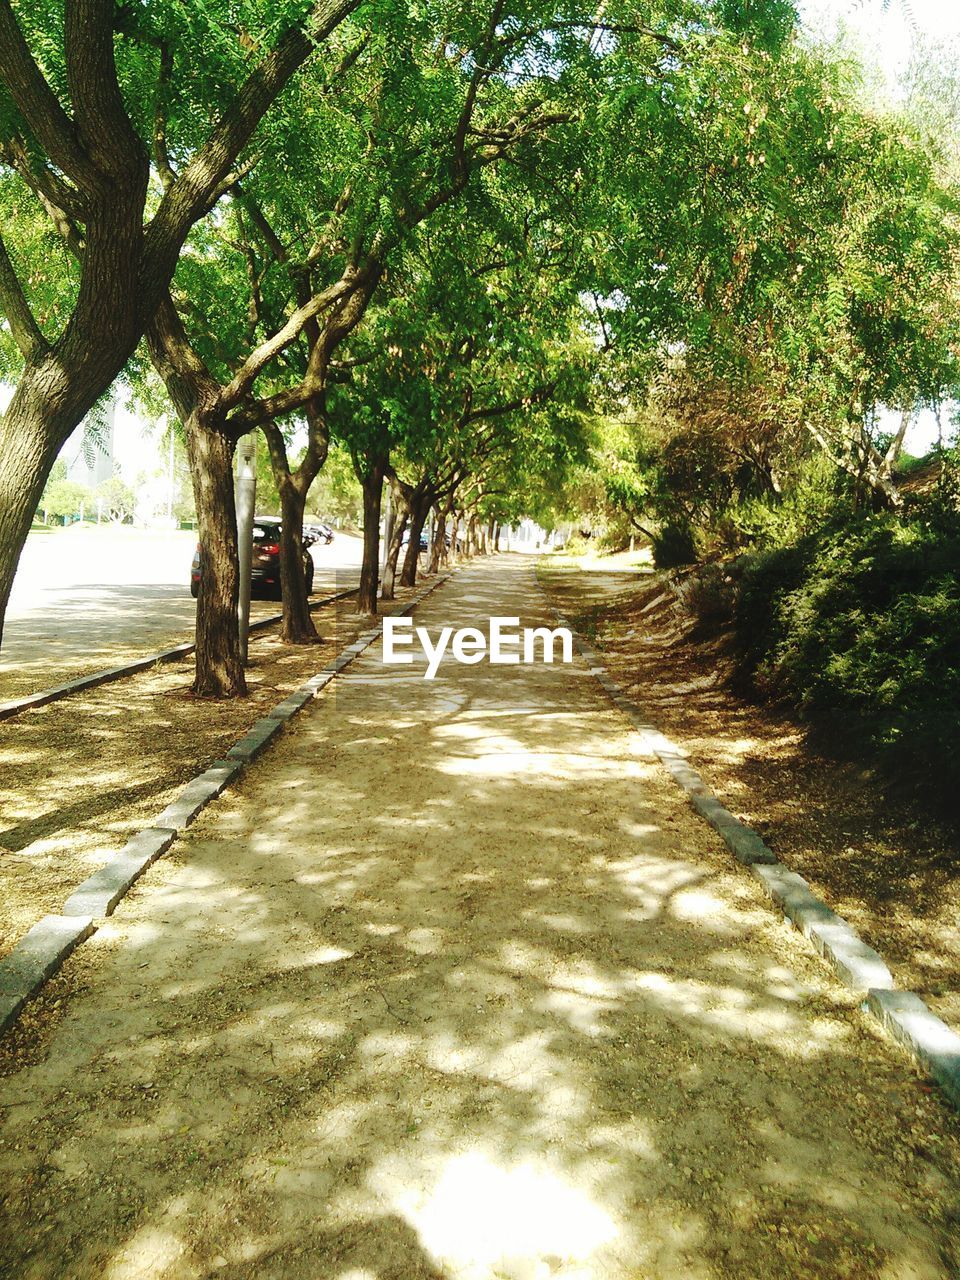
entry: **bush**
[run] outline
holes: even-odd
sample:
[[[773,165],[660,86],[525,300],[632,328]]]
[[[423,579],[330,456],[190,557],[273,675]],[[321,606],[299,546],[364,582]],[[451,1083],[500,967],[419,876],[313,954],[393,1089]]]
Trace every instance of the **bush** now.
[[[700,622],[712,627],[725,627],[732,621],[736,602],[736,585],[728,565],[711,564],[702,567],[691,574],[681,588],[685,606]]]
[[[667,524],[656,535],[653,546],[653,562],[656,569],[664,569],[680,567],[695,563],[697,559],[697,550],[693,533],[689,525],[675,524]]]
[[[894,775],[945,801],[960,784],[960,525],[955,511],[922,512],[907,522],[888,515],[837,521],[789,547],[757,556],[746,568],[735,617],[739,649],[739,670],[760,692],[785,697],[801,714],[850,749],[870,753]]]
[[[720,547],[729,552],[747,548],[764,548],[788,546],[821,527],[829,521],[848,482],[824,457],[817,455],[805,460],[784,494],[776,500],[772,495],[745,498],[728,507],[715,523],[715,532]]]

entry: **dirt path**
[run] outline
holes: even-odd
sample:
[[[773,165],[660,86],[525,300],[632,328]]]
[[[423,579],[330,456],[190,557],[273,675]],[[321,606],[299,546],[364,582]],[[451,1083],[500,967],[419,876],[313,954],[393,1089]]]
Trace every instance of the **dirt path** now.
[[[10,1074],[0,1082],[0,1274],[21,1277],[351,1280],[583,1280],[840,1277],[923,1280],[957,1275],[957,1123],[862,1017],[652,763],[583,667],[464,667],[446,661],[432,683],[415,667],[382,667],[374,647],[333,695],[310,709],[239,790],[212,808],[49,988],[40,1043],[13,1042]],[[418,623],[466,625],[499,613],[543,618],[527,562],[502,559],[470,568],[427,602]]]
[[[829,735],[813,735],[781,706],[747,701],[730,687],[731,635],[700,627],[662,580],[577,568],[553,558],[537,568],[556,605],[591,633],[612,673],[664,733],[677,743],[725,805],[760,833],[782,862],[808,879],[816,892],[885,957],[900,988],[917,992],[937,1015],[960,1033],[960,844],[957,825],[938,820],[909,790],[899,789],[861,760],[829,755]]]

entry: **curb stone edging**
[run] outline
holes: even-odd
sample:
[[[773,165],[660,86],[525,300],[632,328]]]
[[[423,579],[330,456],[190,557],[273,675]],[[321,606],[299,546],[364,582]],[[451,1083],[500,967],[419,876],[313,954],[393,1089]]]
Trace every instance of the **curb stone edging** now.
[[[26,1003],[60,967],[64,961],[79,944],[94,932],[95,926],[93,919],[88,916],[47,915],[34,925],[0,966],[0,1032],[15,1020]]]
[[[185,642],[168,649],[163,650],[125,664],[85,675],[24,697],[0,703],[0,721],[11,718],[25,711],[38,708],[60,700],[85,689],[90,689],[114,682],[159,664],[171,663],[187,656],[195,650],[195,643]],[[311,611],[324,607],[356,593],[357,588],[351,588],[320,599],[310,604]],[[257,632],[282,621],[282,613],[252,622],[248,629],[250,633]]]
[[[881,1023],[893,1037],[910,1051],[937,1082],[956,1107],[960,1110],[960,1037],[930,1011],[922,999],[913,992],[888,990],[876,990],[869,993],[865,1006]]]
[[[121,851],[79,886],[67,899],[63,908],[64,915],[90,918],[98,922],[111,914],[118,903],[140,877],[173,843],[178,833],[176,828],[155,826],[142,830],[130,839]],[[0,963],[1,972],[6,960]]]
[[[644,738],[644,744],[685,792],[693,808],[719,833],[733,854],[764,886],[772,900],[833,969],[844,985],[864,997],[860,1009],[871,1014],[937,1083],[954,1107],[960,1110],[960,1036],[932,1012],[916,993],[896,989],[892,974],[880,954],[863,941],[853,928],[815,895],[804,878],[780,863],[758,834],[728,811],[687,761],[682,751],[649,723],[640,708],[608,673],[598,652],[552,604],[538,578],[534,578],[559,624],[568,628],[591,673]]]
[[[287,722],[295,716],[382,634],[382,620],[359,635],[355,641],[263,717],[219,759],[187,783],[150,826],[130,837],[123,849],[77,887],[66,900],[62,914],[42,917],[0,962],[0,1034],[13,1024],[29,999],[36,994],[79,944],[91,936],[148,868],[163,855],[206,806],[227,788],[283,729]],[[406,615],[459,570],[455,565],[405,603],[397,614]],[[330,599],[338,599],[356,593],[354,588]],[[157,661],[156,656],[141,663]]]
[[[161,813],[155,822],[155,827],[178,831],[190,825],[206,805],[224,790],[242,770],[242,762],[235,759],[226,759],[213,762],[205,771],[186,784],[175,799]]]

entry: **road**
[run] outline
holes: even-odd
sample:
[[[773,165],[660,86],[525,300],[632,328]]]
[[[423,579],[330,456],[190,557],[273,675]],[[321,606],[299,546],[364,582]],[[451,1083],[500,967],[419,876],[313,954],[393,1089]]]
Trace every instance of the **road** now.
[[[0,1083],[0,1272],[26,1280],[161,1280],[752,1280],[945,1280],[954,1275],[957,1173],[936,1126],[945,1119],[904,1056],[877,1036],[801,935],[785,927],[762,890],[691,808],[578,658],[572,665],[464,666],[446,656],[434,681],[418,648],[410,665],[386,666],[375,643],[331,692],[310,705],[240,783],[211,806],[67,965],[39,1023],[40,1048]],[[485,628],[494,613],[542,626],[547,616],[528,564],[517,558],[471,565],[416,610],[417,625]]]
[[[18,696],[55,684],[61,679],[174,645],[192,635],[196,605],[189,592],[189,569],[196,538],[191,532],[144,531],[125,527],[75,528],[30,534],[22,556],[6,618],[0,662],[0,698]],[[310,549],[316,565],[315,592],[321,594],[353,585],[358,579],[361,547],[359,538],[338,534],[331,545]],[[277,611],[276,601],[253,601],[253,617]]]

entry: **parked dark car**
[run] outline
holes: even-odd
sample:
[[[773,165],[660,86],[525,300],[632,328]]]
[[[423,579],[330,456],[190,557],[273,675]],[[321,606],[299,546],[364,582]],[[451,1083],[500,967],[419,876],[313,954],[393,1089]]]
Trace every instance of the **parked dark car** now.
[[[280,549],[279,542],[281,525],[279,517],[256,516],[254,521],[251,578],[252,594],[262,593],[269,598],[279,599],[281,595]],[[305,530],[302,546],[303,565],[308,595],[313,591],[314,565],[308,549],[317,538]],[[194,598],[198,597],[201,569],[200,547],[198,543],[193,559],[191,570],[190,591]]]

